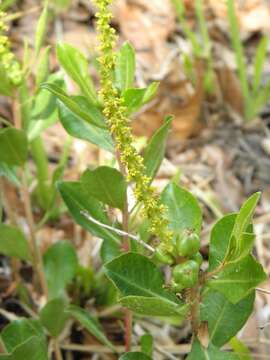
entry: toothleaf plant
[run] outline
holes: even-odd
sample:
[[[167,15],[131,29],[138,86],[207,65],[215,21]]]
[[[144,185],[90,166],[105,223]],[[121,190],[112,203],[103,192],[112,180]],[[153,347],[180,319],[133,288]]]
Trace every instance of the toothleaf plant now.
[[[35,319],[23,318],[10,322],[0,333],[5,353],[0,358],[16,360],[28,359],[43,360],[49,359],[48,339],[53,347],[54,356],[58,360],[63,358],[61,336],[67,332],[69,321],[76,321],[112,352],[118,353],[118,349],[107,337],[98,320],[91,311],[78,305],[86,295],[97,301],[102,298],[104,306],[118,303],[123,311],[115,310],[114,315],[124,319],[125,353],[119,353],[119,359],[154,360],[155,339],[147,333],[141,339],[141,351],[133,349],[133,325],[138,317],[157,317],[160,321],[178,324],[189,320],[192,331],[191,350],[187,358],[192,360],[209,359],[241,359],[237,351],[223,351],[222,346],[231,342],[248,319],[253,309],[256,287],[266,279],[266,274],[252,253],[255,237],[251,221],[261,194],[255,193],[242,206],[238,213],[226,215],[213,226],[210,234],[208,265],[200,252],[200,243],[203,220],[202,210],[196,198],[172,179],[159,194],[152,183],[164,157],[167,138],[173,118],[166,117],[141,154],[137,151],[131,129],[129,117],[154,97],[158,84],[154,82],[145,88],[135,88],[136,65],[134,48],[126,42],[116,51],[116,30],[111,26],[112,14],[110,8],[112,0],[95,0],[96,12],[96,25],[99,41],[98,56],[99,88],[89,74],[89,62],[80,51],[68,44],[59,42],[55,49],[62,72],[51,74],[49,70],[49,54],[52,49],[44,46],[45,32],[49,9],[46,2],[40,19],[34,52],[39,71],[35,77],[36,90],[31,94],[28,79],[31,66],[19,62],[10,51],[5,34],[1,39],[4,51],[0,56],[5,66],[0,67],[3,74],[1,93],[12,98],[15,111],[20,103],[20,118],[14,110],[15,127],[9,119],[3,119],[4,128],[0,130],[0,175],[17,187],[23,198],[29,232],[20,227],[5,198],[3,207],[8,216],[0,224],[0,254],[16,259],[18,267],[25,261],[34,267],[36,289],[43,297],[42,305],[36,303],[29,292],[30,303],[36,315]],[[63,176],[68,150],[64,149],[63,157],[52,175],[48,169],[48,159],[42,140],[43,130],[58,120],[71,138],[78,138],[109,153],[111,160],[97,165],[90,164],[77,181],[64,181]],[[100,254],[102,266],[95,275],[93,269],[81,266],[74,244],[68,239],[53,243],[43,255],[36,240],[36,231],[54,216],[60,217],[58,193],[76,223],[101,241]],[[35,195],[29,191],[29,178],[34,176],[28,168],[30,154],[36,166],[38,190]],[[37,198],[44,215],[40,223],[35,225],[32,204]],[[69,94],[63,78],[63,71],[77,86],[77,94]],[[76,303],[71,301],[72,289],[79,283],[84,285],[73,292],[81,291]],[[164,268],[169,275],[165,281]],[[6,30],[1,22],[1,33]],[[91,281],[95,289],[91,293]]]

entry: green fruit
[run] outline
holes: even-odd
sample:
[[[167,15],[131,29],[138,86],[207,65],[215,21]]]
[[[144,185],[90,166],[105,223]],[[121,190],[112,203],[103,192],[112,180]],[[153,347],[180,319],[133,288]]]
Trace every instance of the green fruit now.
[[[198,263],[193,260],[189,260],[185,262],[178,265],[174,267],[173,272],[173,281],[182,286],[182,288],[189,288],[195,286],[198,281],[199,267]]]
[[[155,252],[155,257],[159,262],[163,264],[172,265],[174,263],[174,259],[173,258],[170,254],[159,248],[157,248]]]
[[[190,231],[185,231],[185,233],[183,234],[179,234],[176,239],[176,248],[179,256],[189,257],[195,254],[199,251],[200,247],[200,240],[199,236],[195,233]]]
[[[192,259],[190,260],[193,260],[197,262],[199,266],[201,266],[203,262],[203,257],[200,252],[198,252],[190,258]]]

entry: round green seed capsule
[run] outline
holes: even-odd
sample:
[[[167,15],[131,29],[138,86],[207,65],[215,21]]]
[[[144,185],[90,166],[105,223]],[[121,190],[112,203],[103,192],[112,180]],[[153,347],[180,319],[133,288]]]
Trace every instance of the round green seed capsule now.
[[[185,288],[189,288],[195,286],[198,281],[199,267],[198,263],[193,260],[189,260],[185,262],[177,265],[173,270],[173,279],[177,284],[181,285],[183,289]]]
[[[198,252],[192,256],[191,259],[192,260],[196,261],[198,263],[199,267],[202,265],[203,261],[203,257],[200,252]]]
[[[174,259],[173,258],[170,254],[159,248],[157,248],[155,252],[155,257],[159,262],[163,264],[172,265],[174,263]]]
[[[190,257],[198,252],[200,248],[200,241],[199,237],[196,233],[188,231],[187,231],[183,233],[185,234],[179,234],[176,239],[176,248],[179,255],[182,256],[186,257]]]

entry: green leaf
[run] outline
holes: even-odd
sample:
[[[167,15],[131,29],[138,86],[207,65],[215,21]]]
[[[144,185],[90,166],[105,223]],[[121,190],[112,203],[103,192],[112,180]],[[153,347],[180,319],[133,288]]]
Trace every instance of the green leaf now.
[[[67,107],[64,103],[60,102],[58,104],[59,113],[59,117],[62,124],[68,134],[72,136],[89,142],[96,145],[105,150],[112,152],[114,151],[112,139],[110,133],[106,130],[99,127],[93,125],[85,121],[74,112]],[[80,102],[81,104],[81,100],[84,98],[81,98]]]
[[[146,175],[153,179],[155,176],[161,164],[164,157],[166,146],[166,142],[173,118],[171,117],[166,117],[164,123],[155,133],[152,137],[144,152],[144,162],[146,169]]]
[[[152,100],[156,94],[159,86],[159,82],[153,82],[148,85],[144,94],[143,103],[144,104],[146,104]]]
[[[35,52],[36,56],[39,54],[40,50],[43,45],[44,40],[46,35],[47,29],[48,18],[49,18],[48,6],[47,1],[39,18],[37,25],[35,36]]]
[[[48,331],[52,337],[57,338],[61,333],[65,326],[67,320],[69,316],[66,312],[67,304],[66,300],[62,298],[56,298],[51,300],[41,309],[40,314],[40,320],[42,324]],[[68,259],[65,260],[68,261]]]
[[[88,169],[84,172],[81,178],[81,182],[86,194],[94,197],[98,200],[112,207],[121,209],[123,210],[125,202],[126,197],[127,185],[123,176],[119,171],[113,168],[106,166],[101,166],[93,170]]]
[[[186,307],[175,295],[163,289],[164,283],[163,275],[157,266],[150,260],[148,258],[137,253],[127,253],[118,257],[105,265],[105,273],[115,285],[124,297],[120,301],[130,308],[133,308],[144,314],[151,310],[151,306],[154,307],[153,313],[160,316],[171,315],[182,315]]]
[[[1,163],[0,161],[0,176],[4,176],[5,178],[16,186],[19,187],[20,185],[20,181],[17,176],[16,172],[16,168],[12,166],[5,164],[7,163]]]
[[[0,71],[0,80],[1,78],[0,87],[0,94],[6,96],[11,96],[14,86],[10,81],[8,78],[6,73],[4,69],[1,66]]]
[[[10,353],[18,346],[25,342],[34,336],[41,338],[43,338],[44,343],[46,346],[46,339],[41,323],[37,320],[21,318],[13,321],[4,328],[1,333],[1,339],[4,345],[7,352]]]
[[[28,154],[28,150],[27,139],[25,132],[21,130],[18,130],[14,128],[9,127],[0,131],[0,161],[5,163],[9,165],[18,165],[18,166],[22,165],[26,162]]]
[[[71,78],[80,88],[81,92],[85,95],[90,102],[94,104],[98,104],[97,96],[94,85],[89,73],[89,65],[87,60],[83,54],[77,49],[68,44],[64,43],[58,43],[56,50],[58,59],[61,65],[65,71]]]
[[[122,46],[117,54],[116,60],[115,73],[115,78],[116,86],[122,91],[126,90],[132,87],[134,81],[135,71],[135,52],[132,46],[127,42],[125,42]]]
[[[250,235],[244,235],[247,231],[248,227],[252,220],[252,217],[260,197],[260,193],[258,192],[250,197],[242,206],[238,214],[237,214],[232,232],[228,249],[225,259],[227,261],[236,261],[241,259],[251,251],[253,243],[254,237]]]
[[[217,274],[214,279],[209,281],[208,284],[211,288],[216,290],[221,293],[231,302],[235,304],[241,300],[249,294],[253,289],[267,278],[267,277],[263,269],[262,265],[257,262],[252,255],[249,255],[243,259],[239,261],[234,263],[230,263],[224,267],[222,271]]]
[[[161,195],[161,200],[163,204],[167,206],[168,210],[168,217],[170,224],[171,229],[175,231],[182,231],[185,229],[192,229],[199,234],[201,228],[202,220],[202,212],[198,203],[194,196],[191,193],[175,184],[176,183],[171,183],[166,186]]]
[[[18,258],[23,260],[30,261],[31,259],[31,254],[28,242],[23,233],[18,229],[5,224],[0,224],[0,253],[9,256]]]
[[[109,230],[99,226],[88,220],[81,213],[82,211],[86,211],[94,218],[104,224],[110,225],[109,220],[101,205],[101,203],[94,198],[86,195],[82,187],[80,182],[58,182],[58,188],[62,197],[75,221],[84,228],[95,236],[105,240],[110,240],[118,245],[120,242],[119,236]]]
[[[103,344],[109,347],[110,349],[115,350],[115,348],[112,343],[108,340],[100,324],[97,319],[89,314],[89,312],[79,307],[74,305],[70,305],[66,310],[69,315],[73,317],[85,328],[95,337]]]
[[[145,333],[147,334],[142,335],[140,339],[140,343],[142,352],[147,355],[151,357],[152,357],[153,353],[153,336],[151,334]]]
[[[78,261],[76,252],[74,246],[68,241],[62,240],[50,246],[44,255],[44,266],[46,278],[48,283],[49,295],[50,298],[54,298],[63,295],[66,285],[72,280],[76,273],[78,266]]]
[[[135,296],[125,296],[119,300],[124,307],[128,308],[138,314],[148,316],[168,317],[179,316],[183,319],[187,316],[188,309],[188,305],[178,304],[172,304],[171,302],[161,301],[159,297]]]
[[[230,240],[234,225],[237,214],[228,214],[219,220],[213,227],[211,233],[210,241],[209,260],[209,271],[211,271],[218,267],[223,261],[226,255]]]
[[[49,75],[50,67],[49,58],[50,54],[51,46],[47,46],[44,51],[40,60],[39,61],[37,69],[36,78],[36,86],[39,87],[43,82],[47,81]]]
[[[220,347],[227,343],[231,338],[235,336],[244,325],[252,312],[255,298],[255,293],[254,291],[238,303],[233,304],[228,301],[225,296],[218,292],[209,289],[203,297],[201,307],[201,321],[208,321],[208,329],[211,343],[216,346]]]
[[[36,94],[33,102],[30,107],[29,112],[31,111],[30,115],[25,116],[31,120],[27,127],[28,140],[31,142],[42,133],[45,129],[54,124],[58,120],[57,105],[57,97],[50,92],[42,89],[40,89]],[[65,84],[62,76],[59,72],[51,74],[47,79],[47,82],[56,85],[60,88],[64,90],[65,88]],[[25,101],[25,108],[28,103],[29,94]]]
[[[139,110],[143,104],[143,100],[145,95],[146,89],[144,88],[129,88],[123,92],[123,97],[124,103],[122,104],[126,107],[128,111],[128,115],[129,115]]]
[[[152,358],[147,355],[141,352],[128,352],[130,353],[126,353],[119,358],[119,360],[152,360],[150,359]]]
[[[72,112],[80,118],[84,120],[88,123],[97,127],[105,129],[106,125],[103,117],[100,116],[100,112],[93,104],[90,108],[90,105],[87,112],[83,108],[82,110],[81,104],[76,102],[73,98],[67,95],[63,89],[56,85],[51,83],[42,83],[41,88],[49,91],[57,97],[59,101],[60,101]]]
[[[253,360],[252,357],[251,352],[247,346],[237,338],[235,337],[230,341],[230,345],[234,351],[234,352],[238,354],[240,360]]]
[[[192,345],[192,349],[191,352],[187,358],[187,360],[240,360],[238,356],[235,354],[227,352],[222,351],[217,348],[211,344],[210,344],[208,348],[206,349],[200,344],[198,340],[195,340]]]
[[[263,66],[264,66],[267,54],[268,42],[268,37],[264,36],[260,41],[256,51],[254,63],[254,74],[253,76],[252,89],[254,95],[259,90],[262,78],[263,70]]]
[[[21,344],[17,346],[11,354],[0,355],[0,360],[48,360],[47,347],[44,342],[44,338],[35,336],[33,337]]]

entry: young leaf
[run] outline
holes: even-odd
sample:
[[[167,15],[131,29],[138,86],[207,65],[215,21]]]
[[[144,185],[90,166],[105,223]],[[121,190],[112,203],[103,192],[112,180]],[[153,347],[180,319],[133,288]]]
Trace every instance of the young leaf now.
[[[43,82],[47,81],[49,74],[50,69],[49,68],[49,58],[51,47],[52,46],[47,46],[44,50],[44,52],[40,60],[37,68],[36,79],[36,87],[38,88]]]
[[[152,307],[153,311],[153,315],[160,316],[182,315],[186,310],[186,306],[173,294],[163,289],[164,281],[163,276],[158,267],[150,260],[148,258],[137,253],[127,253],[118,257],[105,265],[105,273],[115,285],[124,297],[120,301],[127,307],[141,313],[149,315]]]
[[[240,360],[238,356],[235,354],[223,351],[220,350],[211,344],[209,346],[207,349],[204,348],[197,339],[193,341],[192,348],[191,352],[187,358],[187,360]]]
[[[78,265],[78,261],[76,252],[74,246],[68,241],[62,240],[50,246],[44,255],[44,266],[46,278],[48,283],[49,295],[50,298],[54,298],[63,295],[66,285],[72,280],[76,273]]]
[[[38,55],[43,44],[45,37],[47,29],[48,18],[49,16],[48,8],[48,4],[49,3],[45,2],[45,5],[38,21],[37,26],[35,37],[35,52],[36,56]]]
[[[213,345],[220,347],[227,343],[231,338],[237,334],[239,330],[243,327],[253,310],[255,295],[254,291],[238,303],[233,304],[228,301],[225,296],[218,292],[212,290],[208,290],[203,297],[201,307],[201,320],[206,322],[207,320],[210,340]]]
[[[93,125],[85,121],[63,103],[59,101],[58,105],[59,113],[59,117],[62,124],[68,134],[72,136],[89,142],[96,145],[101,148],[108,151],[113,152],[113,144],[112,139],[110,133],[106,130],[99,127]]]
[[[249,253],[252,247],[253,243],[254,237],[245,234],[247,231],[247,229],[252,220],[252,217],[260,197],[260,192],[253,194],[250,198],[245,201],[236,217],[234,225],[232,232],[228,250],[226,256],[225,261],[234,261],[239,260]]]
[[[100,113],[99,111],[94,105],[86,111],[85,110],[81,108],[81,104],[76,102],[73,98],[67,95],[64,90],[63,90],[58,86],[54,84],[50,83],[43,83],[42,85],[41,83],[41,88],[49,91],[57,97],[68,109],[74,113],[80,118],[84,120],[88,123],[97,127],[105,129],[106,125],[104,120],[101,116],[100,118]]]
[[[146,174],[153,179],[155,176],[161,164],[164,157],[166,146],[166,142],[173,118],[171,117],[166,117],[164,123],[155,133],[152,137],[144,152],[144,162],[146,169]]]
[[[112,207],[122,209],[124,208],[127,185],[123,176],[119,171],[113,168],[106,166],[101,166],[93,170],[88,169],[84,172],[81,178],[81,182],[83,187],[86,194],[94,197],[98,200]]]
[[[159,86],[159,82],[153,82],[148,85],[144,94],[143,103],[144,104],[146,104],[152,100],[156,94]]]
[[[202,212],[198,203],[191,193],[185,190],[174,183],[171,183],[166,186],[161,195],[161,199],[163,203],[167,206],[168,210],[168,217],[170,224],[171,228],[176,231],[181,231],[185,229],[193,229],[196,233],[200,232],[202,221]]]
[[[235,338],[231,339],[229,344],[234,351],[236,353],[239,355],[239,359],[242,360],[253,360],[250,349],[241,341],[238,338],[234,337]]]
[[[39,337],[35,336],[29,339],[23,343],[14,348],[13,352],[9,354],[0,355],[0,360],[48,360],[47,346],[45,345],[43,337]]]
[[[209,281],[208,284],[211,288],[223,294],[228,300],[234,304],[238,303],[240,301],[245,297],[258,285],[266,279],[266,275],[263,269],[262,265],[257,262],[252,255],[249,255],[243,259],[239,261],[234,263],[230,263],[224,267],[224,269],[217,274],[214,279]]]
[[[112,343],[109,341],[104,333],[102,328],[97,319],[90,315],[89,312],[79,307],[74,305],[70,305],[67,309],[66,312],[75,319],[84,327],[95,337],[103,344],[107,346],[114,351],[115,349]]]
[[[4,345],[7,352],[10,353],[18,346],[25,342],[34,336],[41,338],[43,338],[44,343],[46,346],[46,338],[41,323],[37,320],[21,318],[13,321],[4,328],[1,333],[1,339]]]
[[[94,198],[90,196],[87,197],[82,187],[80,182],[58,182],[58,189],[71,214],[77,223],[94,235],[101,238],[101,239],[108,240],[117,244],[119,244],[120,240],[119,236],[107,229],[93,223],[86,219],[81,213],[83,211],[87,211],[92,217],[105,224],[109,224],[109,220],[107,216],[103,210],[101,203]]]
[[[18,258],[23,260],[30,261],[31,259],[31,254],[28,242],[23,233],[18,229],[5,224],[0,224],[0,253],[9,256]]]
[[[152,358],[147,355],[141,352],[128,352],[130,353],[126,353],[119,358],[119,360],[152,360],[150,359]]]
[[[116,60],[115,73],[115,77],[116,85],[122,92],[132,87],[134,81],[135,71],[135,53],[133,47],[127,42],[122,45],[122,46],[117,54]]]
[[[61,333],[64,328],[64,327],[69,316],[69,314],[65,311],[67,307],[67,301],[62,298],[57,298],[50,300],[41,310],[39,316],[40,314],[40,320],[42,324],[48,331],[52,337],[57,338]]]
[[[25,132],[21,130],[18,130],[14,128],[9,127],[0,131],[0,161],[9,165],[18,165],[18,166],[22,165],[26,162],[28,154],[28,149],[27,138]]]
[[[90,76],[88,66],[89,68],[88,62],[84,55],[77,49],[68,44],[62,43],[58,43],[56,50],[58,59],[61,65],[65,71],[71,78],[80,88],[81,92],[85,95],[90,102],[97,105],[98,103],[96,92],[92,80]]]

